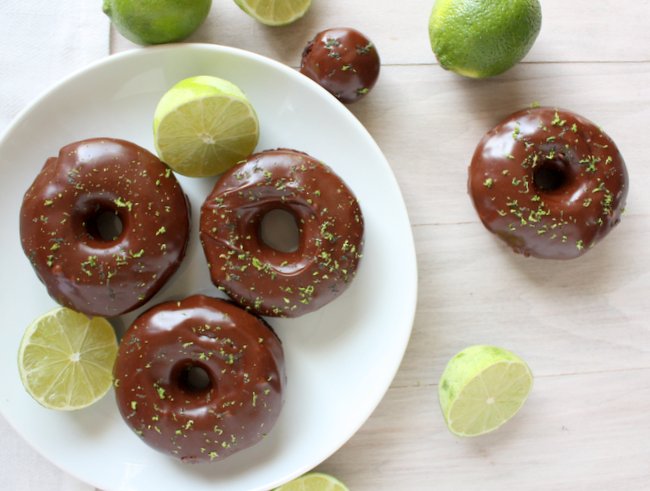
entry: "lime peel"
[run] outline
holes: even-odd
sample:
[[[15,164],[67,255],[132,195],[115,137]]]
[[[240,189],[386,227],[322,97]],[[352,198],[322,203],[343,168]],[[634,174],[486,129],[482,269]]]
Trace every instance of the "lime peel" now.
[[[211,8],[211,0],[103,0],[102,10],[111,20],[116,29],[125,37],[135,43],[142,45],[168,43],[182,40],[197,30],[207,17]]]
[[[521,358],[507,350],[492,346],[479,345],[466,348],[451,359],[447,365],[441,377],[438,390],[441,409],[449,430],[458,436],[478,436],[495,430],[512,418],[524,404],[532,387],[533,378],[529,368]]]

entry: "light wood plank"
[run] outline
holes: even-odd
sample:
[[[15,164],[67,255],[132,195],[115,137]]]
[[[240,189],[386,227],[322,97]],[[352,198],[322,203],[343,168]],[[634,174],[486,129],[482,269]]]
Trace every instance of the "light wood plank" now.
[[[535,374],[542,376],[650,367],[650,328],[647,299],[650,282],[650,249],[636,246],[633,253],[623,253],[630,244],[650,244],[650,231],[646,217],[627,217],[601,244],[581,258],[571,261],[544,261],[516,256],[479,223],[415,227],[415,235],[420,279],[418,309],[411,341],[393,385],[400,387],[436,383],[449,359],[457,352],[471,344],[491,344],[503,346],[521,355],[530,365]]]
[[[188,41],[221,44],[238,47],[263,54],[297,67],[304,44],[317,32],[328,27],[347,26],[358,28],[374,41],[385,64],[413,64],[432,63],[436,61],[430,47],[428,35],[428,20],[434,1],[430,0],[372,1],[326,0],[314,0],[311,10],[303,19],[287,27],[271,28],[259,24],[245,14],[230,0],[213,1],[212,11],[205,23]],[[650,16],[650,0],[599,0],[596,5],[592,0],[542,0],[543,16],[542,30],[537,41],[525,60],[535,62],[564,61],[629,61],[650,60],[650,31],[647,27],[647,20]],[[113,46],[114,52],[134,48],[133,44],[116,35]]]
[[[572,491],[597,489],[635,491],[647,490],[650,482],[650,426],[647,422],[650,394],[650,369],[568,376],[537,377],[529,399],[517,416],[496,433],[473,439],[459,439],[447,431],[438,405],[437,387],[432,385],[391,389],[373,416],[348,444],[318,468],[336,475],[356,491],[399,490],[404,491],[439,490],[443,491],[462,490],[500,491],[504,489]]]

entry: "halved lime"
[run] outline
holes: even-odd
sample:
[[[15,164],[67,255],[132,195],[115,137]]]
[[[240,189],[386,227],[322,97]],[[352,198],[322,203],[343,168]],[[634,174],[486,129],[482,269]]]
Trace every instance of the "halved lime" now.
[[[259,124],[255,110],[242,91],[234,83],[212,76],[196,76],[178,82],[162,97],[157,106],[154,117],[154,143],[160,159],[178,173],[193,177],[213,176],[223,172],[250,155],[256,147],[259,137]]]
[[[271,26],[281,26],[289,24],[303,17],[311,5],[311,0],[235,0],[235,2],[242,10],[255,19],[263,24]]]
[[[114,330],[108,321],[100,317],[90,317],[66,308],[61,307],[41,316],[32,322],[25,332],[20,345],[18,357],[18,366],[21,379],[27,391],[38,402],[49,409],[68,410],[82,409],[101,399],[111,387],[113,379],[112,371],[117,352],[117,342]]]
[[[337,479],[327,474],[314,472],[306,474],[275,489],[274,491],[349,491],[347,487]]]
[[[480,345],[469,347],[454,356],[447,365],[441,377],[439,385],[439,396],[441,408],[448,427],[452,433],[461,436],[478,436],[495,430],[514,416],[525,402],[532,387],[533,379],[530,369],[522,359],[509,351],[497,347]]]

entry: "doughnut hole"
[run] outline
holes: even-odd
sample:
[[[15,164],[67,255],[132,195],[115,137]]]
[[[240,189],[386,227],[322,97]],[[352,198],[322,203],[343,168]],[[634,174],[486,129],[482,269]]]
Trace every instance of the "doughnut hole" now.
[[[110,242],[115,241],[122,234],[123,228],[123,223],[119,215],[115,210],[103,209],[86,220],[86,230],[90,236],[99,241]]]
[[[91,197],[90,198],[79,202],[73,215],[73,225],[77,236],[84,236],[96,245],[104,243],[108,245],[112,244],[120,238],[125,230],[127,218],[124,211],[116,206],[115,203],[104,199],[95,199]]]
[[[172,380],[180,390],[187,394],[198,395],[202,395],[210,391],[214,387],[214,383],[208,371],[202,366],[192,361],[177,364],[172,371]]]
[[[260,222],[259,233],[261,241],[267,246],[272,249],[282,253],[291,253],[296,252],[299,248],[301,233],[296,218],[293,213],[285,209],[274,209],[264,214]]]
[[[571,179],[570,165],[565,156],[561,154],[559,154],[551,159],[545,157],[541,163],[533,169],[533,182],[534,186],[538,191],[550,193],[559,191],[567,185]]]

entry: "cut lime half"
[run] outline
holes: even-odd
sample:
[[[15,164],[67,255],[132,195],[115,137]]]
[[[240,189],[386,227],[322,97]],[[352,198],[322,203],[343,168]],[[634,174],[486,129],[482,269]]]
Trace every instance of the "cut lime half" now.
[[[18,357],[18,366],[21,379],[28,393],[44,407],[61,410],[75,410],[89,406],[104,396],[112,386],[112,371],[117,352],[117,342],[114,330],[108,321],[99,317],[90,317],[66,308],[58,308],[34,320],[24,334],[20,345]]]
[[[274,491],[349,491],[345,485],[337,479],[329,475],[322,473],[313,472],[306,474],[275,489]]]
[[[477,436],[494,431],[514,416],[519,410],[527,398],[533,383],[533,378],[530,370],[524,361],[513,353],[498,347],[480,345],[467,348],[456,355],[449,361],[441,377],[439,385],[439,399],[444,418],[451,432],[460,436]]]
[[[259,124],[255,110],[240,88],[226,80],[210,76],[196,76],[181,81],[172,87],[160,100],[155,111],[154,120],[154,142],[159,158],[175,171],[186,176],[197,177],[213,176],[223,172],[250,155],[256,147],[259,137]]]
[[[303,17],[311,5],[311,0],[235,0],[235,3],[246,13],[261,23],[270,26],[281,26],[289,24]]]

